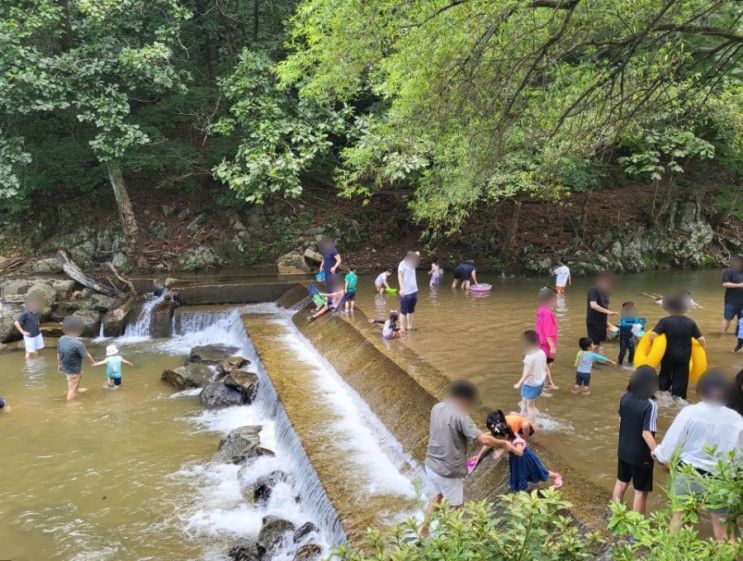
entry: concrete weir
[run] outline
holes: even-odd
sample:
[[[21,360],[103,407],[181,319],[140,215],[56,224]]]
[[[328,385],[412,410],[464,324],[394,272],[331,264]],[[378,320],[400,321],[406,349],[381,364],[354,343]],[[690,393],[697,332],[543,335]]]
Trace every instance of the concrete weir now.
[[[364,314],[357,309],[352,320],[337,316],[322,318],[309,324],[304,320],[305,312],[298,312],[294,317],[295,325],[367,404],[409,453],[420,463],[424,461],[428,436],[428,426],[431,407],[443,397],[451,380],[416,354],[401,345],[386,345],[379,335],[379,330],[370,327]],[[566,483],[562,491],[564,497],[574,505],[573,511],[578,521],[595,530],[603,530],[609,494],[596,485],[587,481],[556,454],[534,442],[534,446],[544,463],[552,469],[562,473]],[[508,467],[506,461],[486,463],[465,479],[465,498],[469,500],[492,499],[507,491]],[[471,416],[479,422],[492,407],[484,405]]]
[[[413,514],[415,507],[415,480],[418,475],[415,464],[403,453],[399,444],[344,381],[293,325],[290,312],[275,306],[242,315],[242,320],[266,374],[270,377],[277,394],[314,470],[318,475],[328,497],[338,514],[343,529],[352,543],[358,540],[367,528],[392,524]]]

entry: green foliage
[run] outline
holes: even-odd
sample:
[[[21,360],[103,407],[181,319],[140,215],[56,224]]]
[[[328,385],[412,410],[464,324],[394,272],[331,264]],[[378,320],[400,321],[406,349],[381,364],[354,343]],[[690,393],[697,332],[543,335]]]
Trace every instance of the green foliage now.
[[[743,539],[736,542],[723,544],[711,538],[703,537],[698,528],[698,510],[728,510],[727,525],[730,532],[737,533],[737,520],[743,513],[743,464],[736,460],[734,453],[718,457],[712,449],[708,452],[717,459],[714,475],[703,476],[690,466],[680,464],[675,459],[669,486],[673,487],[676,479],[682,476],[688,487],[688,494],[670,494],[670,505],[655,512],[647,518],[629,510],[625,504],[612,503],[609,527],[618,536],[629,535],[633,541],[615,546],[613,553],[615,561],[676,561],[682,559],[693,559],[697,561],[735,561],[743,552]],[[681,526],[676,532],[672,529],[670,520],[672,511],[681,514]]]
[[[665,175],[673,173],[683,173],[682,161],[688,158],[713,159],[715,152],[715,148],[711,143],[698,137],[691,131],[682,131],[666,130],[662,132],[649,131],[640,139],[636,139],[633,143],[639,151],[629,156],[619,158],[618,162],[622,165],[626,172],[632,175],[644,175],[655,181],[659,181]]]
[[[411,521],[394,528],[388,535],[372,529],[368,532],[362,546],[356,550],[342,545],[336,552],[341,561],[462,561],[580,561],[593,558],[598,548],[598,537],[593,534],[582,535],[574,522],[565,512],[571,506],[554,491],[544,491],[541,496],[537,491],[530,494],[519,493],[502,496],[495,505],[484,501],[467,503],[462,509],[444,508],[434,515],[431,535],[419,543],[415,536],[416,522]]]
[[[233,158],[224,160],[214,168],[215,176],[227,184],[240,197],[249,202],[262,204],[268,196],[280,195],[294,199],[302,193],[301,174],[307,170],[319,156],[331,148],[330,135],[341,132],[344,124],[343,113],[335,110],[330,106],[311,99],[298,99],[291,92],[277,88],[272,63],[266,56],[245,49],[233,74],[220,81],[221,90],[231,102],[230,116],[222,118],[211,127],[212,132],[228,135],[238,133],[241,139]]]
[[[438,229],[455,232],[480,202],[521,196],[552,197],[593,186],[598,181],[601,164],[641,130],[644,137],[676,130],[668,141],[658,140],[627,157],[631,170],[655,176],[668,170],[679,172],[688,157],[710,158],[716,145],[740,145],[741,132],[740,106],[721,101],[739,94],[740,6],[731,0],[710,4],[703,0],[647,0],[606,3],[581,1],[445,0],[423,3],[389,0],[370,3],[353,0],[303,0],[291,24],[291,55],[279,65],[283,83],[298,85],[305,96],[350,102],[366,111],[352,144],[343,150],[343,168],[337,173],[343,195],[367,197],[391,187],[414,189],[414,217]]]

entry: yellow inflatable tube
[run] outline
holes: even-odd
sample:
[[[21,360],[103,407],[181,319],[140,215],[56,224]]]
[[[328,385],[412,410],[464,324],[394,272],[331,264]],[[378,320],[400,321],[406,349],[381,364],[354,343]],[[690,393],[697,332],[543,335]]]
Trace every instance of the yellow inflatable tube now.
[[[634,363],[636,367],[647,365],[659,370],[661,361],[665,353],[667,344],[666,335],[658,335],[654,340],[650,341],[650,331],[647,331],[639,341],[636,346]]]
[[[692,351],[690,365],[690,374],[689,378],[691,382],[695,383],[699,378],[707,369],[708,366],[705,348],[695,339],[692,339]]]
[[[649,338],[650,332],[647,332],[636,345],[635,359],[634,363],[636,367],[647,365],[652,367],[658,370],[662,359],[665,353],[667,345],[666,335],[658,335],[652,342]],[[689,373],[689,378],[691,382],[696,382],[702,374],[706,371],[708,366],[707,361],[706,352],[704,348],[696,339],[692,339],[692,350]]]

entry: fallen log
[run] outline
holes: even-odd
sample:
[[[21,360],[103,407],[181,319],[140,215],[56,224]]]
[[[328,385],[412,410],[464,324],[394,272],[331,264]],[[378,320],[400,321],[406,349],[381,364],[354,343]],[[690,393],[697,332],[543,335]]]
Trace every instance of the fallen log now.
[[[107,262],[106,265],[116,278],[118,280],[122,283],[127,286],[131,295],[137,295],[137,291],[133,283],[128,279],[122,276],[117,270],[111,262]]]
[[[123,297],[125,294],[113,287],[100,283],[83,272],[80,268],[72,259],[69,253],[65,248],[58,251],[58,258],[65,273],[71,278],[80,284],[102,294],[113,297]]]
[[[136,293],[131,295],[117,308],[108,311],[103,318],[103,328],[104,336],[111,337],[116,337],[123,334],[126,324],[127,317],[132,310],[138,299]]]

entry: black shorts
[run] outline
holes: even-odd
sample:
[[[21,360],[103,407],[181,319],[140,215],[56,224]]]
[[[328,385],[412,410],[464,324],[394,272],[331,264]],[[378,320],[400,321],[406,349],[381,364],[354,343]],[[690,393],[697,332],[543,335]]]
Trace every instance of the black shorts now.
[[[653,470],[654,466],[652,461],[645,462],[637,465],[625,462],[619,458],[618,465],[617,479],[624,483],[631,483],[636,491],[649,492],[653,491]]]
[[[109,377],[109,380],[112,381],[114,386],[120,386],[122,383],[122,377]]]
[[[554,363],[555,359],[555,357],[547,357],[546,361],[548,365],[549,364]]]
[[[411,294],[407,294],[400,297],[400,315],[414,314],[417,302],[417,292]]]
[[[350,292],[346,292],[345,299],[347,301],[354,301],[356,297],[356,292],[354,291],[348,291]]]
[[[587,336],[591,339],[594,344],[599,344],[607,340],[607,325],[605,324],[600,325],[596,324],[587,324]]]
[[[589,387],[590,385],[591,377],[591,373],[585,373],[576,371],[575,386]]]
[[[471,274],[470,274],[465,270],[463,270],[455,268],[453,272],[453,276],[454,280],[463,281],[471,280]]]

